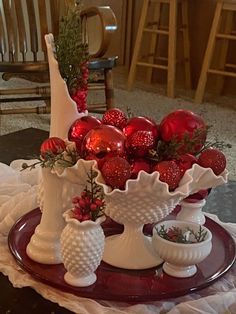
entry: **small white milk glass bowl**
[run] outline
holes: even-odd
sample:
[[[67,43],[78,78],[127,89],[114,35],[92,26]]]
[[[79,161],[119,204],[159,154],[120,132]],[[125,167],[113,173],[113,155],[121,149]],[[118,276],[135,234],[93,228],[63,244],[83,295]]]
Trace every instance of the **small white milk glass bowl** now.
[[[203,241],[199,242],[189,243],[183,243],[173,242],[169,240],[165,239],[159,235],[161,228],[165,228],[167,231],[171,228],[176,227],[181,229],[183,234],[185,234],[187,238],[192,241],[196,241],[194,237],[189,230],[190,230],[197,234],[199,232],[200,228],[199,224],[191,222],[183,221],[172,220],[168,220],[159,223],[154,226],[152,239],[153,247],[156,252],[164,261],[163,267],[163,271],[169,275],[180,278],[185,278],[193,276],[197,271],[196,265],[203,261],[210,253],[212,248],[212,234],[210,230],[203,226],[201,226],[203,232],[207,233]]]

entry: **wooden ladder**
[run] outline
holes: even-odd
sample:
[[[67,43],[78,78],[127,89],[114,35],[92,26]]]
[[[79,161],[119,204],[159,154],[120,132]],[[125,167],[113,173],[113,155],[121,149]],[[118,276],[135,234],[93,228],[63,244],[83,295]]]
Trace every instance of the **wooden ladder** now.
[[[230,0],[222,1],[224,0],[218,0],[217,3],[212,24],[210,33],[207,45],[200,75],[195,95],[195,103],[202,103],[204,95],[207,82],[208,74],[214,74],[218,75],[218,79],[216,84],[218,91],[221,91],[223,87],[224,79],[227,76],[236,78],[236,72],[232,71],[232,69],[236,69],[236,64],[227,63],[227,56],[229,44],[229,40],[236,40],[236,32],[233,28],[233,22],[234,14],[236,10],[236,1]],[[217,39],[221,40],[221,46],[220,53],[217,59],[216,68],[212,66],[212,62],[215,50],[216,42]],[[223,21],[223,12],[226,13],[226,17]]]
[[[188,0],[143,0],[143,5],[138,28],[137,35],[132,58],[128,79],[127,89],[130,90],[132,89],[135,78],[137,66],[142,66],[147,68],[146,79],[147,83],[151,83],[153,71],[153,69],[167,70],[167,97],[175,98],[176,64],[177,26],[178,3],[181,7],[181,21],[182,25],[180,29],[182,31],[183,39],[183,51],[186,88],[191,88],[190,62],[189,57],[189,53],[190,47],[189,43],[188,22]],[[159,36],[168,36],[168,48],[167,57],[158,57],[157,55],[159,46],[158,43]],[[151,35],[149,50],[147,57],[140,56],[142,48],[143,38],[144,32]],[[168,5],[168,26],[162,26],[162,16],[164,12],[164,5]],[[151,14],[152,16],[153,21],[149,21]],[[164,60],[166,64],[162,64]]]

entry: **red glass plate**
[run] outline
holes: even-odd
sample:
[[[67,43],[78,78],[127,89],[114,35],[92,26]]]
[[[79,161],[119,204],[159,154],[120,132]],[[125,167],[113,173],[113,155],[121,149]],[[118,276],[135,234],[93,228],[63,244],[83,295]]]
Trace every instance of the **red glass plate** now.
[[[9,234],[8,240],[10,249],[18,264],[27,272],[31,274],[34,278],[39,280],[62,291],[69,292],[78,296],[95,299],[134,302],[144,302],[158,300],[180,296],[206,287],[225,274],[231,267],[235,260],[235,245],[233,240],[229,233],[217,223],[206,217],[206,225],[211,231],[213,235],[213,248],[211,253],[203,262],[198,265],[198,271],[193,277],[181,279],[175,278],[163,273],[161,266],[145,270],[127,270],[114,267],[102,262],[96,271],[97,277],[97,281],[92,285],[88,287],[78,288],[68,285],[63,279],[65,269],[62,264],[56,265],[44,265],[33,261],[26,255],[26,247],[34,231],[40,220],[41,214],[40,209],[35,209],[25,215],[14,225]],[[122,227],[108,219],[103,226],[106,235],[108,235],[122,232]],[[168,218],[174,218],[172,214]],[[148,227],[145,231],[149,232]]]

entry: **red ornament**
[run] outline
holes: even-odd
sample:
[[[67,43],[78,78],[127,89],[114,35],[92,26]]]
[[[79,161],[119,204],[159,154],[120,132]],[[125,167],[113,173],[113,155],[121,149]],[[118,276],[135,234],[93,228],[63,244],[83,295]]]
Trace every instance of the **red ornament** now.
[[[48,154],[56,155],[61,153],[66,150],[66,145],[64,141],[60,138],[56,137],[51,137],[47,139],[41,144],[40,153],[42,158],[45,158],[47,154]]]
[[[83,141],[81,148],[81,152],[84,158],[94,159],[98,160],[99,159],[102,163],[106,159],[111,157],[118,156],[125,156],[125,143],[126,139],[123,133],[117,128],[112,126],[105,125],[101,125],[93,129],[88,132]]]
[[[85,112],[87,109],[87,104],[88,84],[88,80],[89,76],[88,63],[86,62],[80,66],[81,76],[82,77],[78,79],[78,85],[77,89],[71,96],[71,97],[76,103],[78,112]]]
[[[171,160],[167,160],[169,161],[162,161],[156,164],[153,169],[154,171],[158,171],[160,174],[159,179],[161,180],[159,181],[165,182],[169,185],[169,189],[170,191],[175,189],[179,184],[180,180],[182,176],[180,169],[175,161]]]
[[[77,108],[77,109],[79,113],[84,112],[87,110],[87,100],[88,88],[85,86],[77,89],[71,96],[72,99],[76,102]]]
[[[133,155],[139,157],[143,157],[148,154],[149,150],[153,149],[155,145],[155,139],[152,132],[148,131],[136,131],[136,132],[131,135],[131,136],[127,138],[127,144],[128,152]]]
[[[137,159],[130,162],[131,168],[131,177],[132,179],[136,179],[138,175],[138,173],[142,170],[148,173],[151,173],[152,171],[152,167],[151,163],[147,160],[143,159]]]
[[[116,127],[120,129],[123,129],[127,123],[128,120],[126,115],[124,112],[117,108],[112,108],[114,109],[109,109],[109,110],[105,112],[102,118],[102,123],[107,125],[111,125]]]
[[[225,170],[226,166],[226,160],[225,156],[222,152],[217,149],[213,148],[208,148],[201,152],[200,156],[199,154],[198,163],[199,165],[205,168],[211,168],[213,171],[215,175],[219,175]]]
[[[92,129],[100,125],[101,125],[101,121],[97,118],[92,116],[85,116],[75,120],[75,121],[70,128],[68,134],[68,139],[76,143],[77,150],[80,154],[81,149],[81,145],[84,138],[87,133]]]
[[[156,141],[158,137],[158,127],[156,123],[150,119],[149,118],[141,117],[133,117],[128,121],[126,126],[123,128],[123,132],[127,138],[134,134],[135,132],[140,131],[149,131],[152,133],[155,140]]]
[[[123,188],[126,182],[131,176],[131,167],[127,160],[121,157],[115,156],[117,157],[110,158],[105,161],[103,166],[101,170],[102,175],[105,181],[105,183],[113,188]]]
[[[194,135],[194,140],[196,144],[192,145],[190,151],[187,146],[182,145],[179,149],[179,153],[191,153],[193,154],[199,151],[203,146],[205,142],[207,133],[207,128],[202,118],[198,115],[188,110],[179,109],[171,113],[164,117],[160,124],[159,129],[161,138],[166,142],[170,142],[172,139],[180,143],[186,135],[191,139],[192,139]]]
[[[178,165],[182,174],[183,176],[185,172],[192,167],[193,164],[198,162],[198,161],[197,157],[191,154],[185,153],[187,154],[180,155],[176,162]]]
[[[103,165],[106,160],[106,157],[100,157],[99,155],[97,156],[93,154],[89,154],[83,158],[86,160],[93,160],[97,162],[97,166],[99,170],[100,168],[100,171]]]

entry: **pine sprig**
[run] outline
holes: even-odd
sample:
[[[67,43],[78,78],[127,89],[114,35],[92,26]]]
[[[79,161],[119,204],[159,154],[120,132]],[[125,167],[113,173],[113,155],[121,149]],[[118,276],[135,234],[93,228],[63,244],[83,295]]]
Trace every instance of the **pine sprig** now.
[[[178,159],[180,155],[186,152],[196,151],[196,147],[204,142],[206,137],[206,130],[198,129],[196,129],[193,133],[192,137],[190,137],[188,133],[185,133],[182,139],[180,140],[176,137],[172,138],[171,141],[167,142],[160,140],[158,141],[156,149],[149,152],[150,154],[149,159],[150,159],[154,161],[158,161],[174,159]]]
[[[27,169],[31,169],[29,170],[35,169],[37,165],[39,165],[43,168],[48,168],[52,169],[57,167],[58,168],[63,168],[70,167],[76,164],[76,163],[80,157],[76,149],[71,149],[65,148],[67,149],[63,152],[56,155],[50,152],[50,151],[46,152],[44,158],[41,157],[41,155],[38,159],[37,157],[38,161],[31,164],[24,163],[23,162],[21,171]]]
[[[194,231],[189,228],[188,229],[188,230],[190,233],[196,240],[196,242],[200,242],[204,241],[207,235],[207,231],[202,228],[202,226],[200,226],[198,232],[195,233]]]
[[[179,243],[190,244],[204,241],[207,235],[207,231],[201,226],[200,226],[198,231],[194,232],[191,228],[187,227],[186,230],[182,230],[181,228],[177,227],[174,226],[168,229],[163,225],[161,225],[159,230],[156,226],[156,228],[157,234],[164,239],[165,239],[169,241]]]
[[[86,175],[88,175],[88,179],[87,182],[89,185],[89,190],[88,190],[86,186],[86,190],[88,191],[90,191],[92,201],[96,198],[98,198],[99,197],[103,199],[104,198],[103,191],[102,187],[98,185],[95,181],[95,179],[97,176],[97,172],[91,169],[90,171],[91,172]]]
[[[67,15],[64,16],[60,22],[59,28],[59,32],[58,36],[55,41],[56,55],[58,62],[61,75],[66,82],[70,93],[72,94],[77,89],[80,84],[82,80],[81,66],[86,63],[89,59],[88,44],[85,42],[83,33],[81,16],[80,15],[80,6],[78,5],[72,8],[69,8]]]
[[[218,141],[216,138],[214,142],[206,141],[204,145],[200,151],[199,150],[198,154],[202,152],[204,150],[211,147],[216,148],[220,150],[223,150],[227,148],[232,148],[232,145],[228,143],[226,143],[223,141]]]
[[[128,108],[127,106],[126,110],[128,119],[130,119],[134,117],[134,114],[129,106]]]

